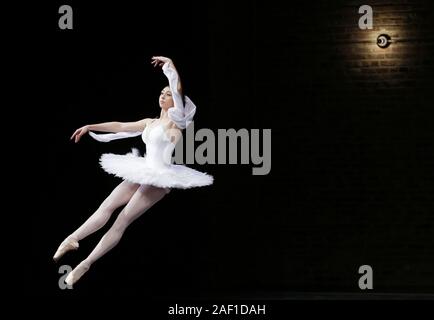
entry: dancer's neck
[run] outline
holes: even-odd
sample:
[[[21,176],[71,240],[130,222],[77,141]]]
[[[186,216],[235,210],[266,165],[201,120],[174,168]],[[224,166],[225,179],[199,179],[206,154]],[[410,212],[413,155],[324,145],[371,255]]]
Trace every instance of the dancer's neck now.
[[[161,120],[165,121],[170,120],[168,114],[168,112],[166,110],[162,109],[161,108],[161,112],[160,115],[159,120]]]

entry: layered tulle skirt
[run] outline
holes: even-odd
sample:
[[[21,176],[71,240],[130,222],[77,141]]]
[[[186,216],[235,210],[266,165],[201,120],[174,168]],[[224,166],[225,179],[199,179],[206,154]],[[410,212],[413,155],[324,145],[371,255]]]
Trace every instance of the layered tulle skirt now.
[[[178,188],[185,189],[195,187],[201,187],[213,184],[213,177],[209,174],[198,171],[183,165],[169,164],[156,165],[147,159],[146,154],[142,157],[137,149],[133,149],[131,153],[123,155],[108,153],[102,155],[100,159],[100,166],[107,172],[130,182],[141,184],[151,185],[163,188]]]

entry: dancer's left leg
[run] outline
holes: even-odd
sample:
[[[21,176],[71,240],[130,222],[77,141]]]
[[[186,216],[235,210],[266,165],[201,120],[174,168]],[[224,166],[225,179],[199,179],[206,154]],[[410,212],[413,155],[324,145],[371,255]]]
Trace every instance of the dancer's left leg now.
[[[146,185],[141,185],[124,208],[119,214],[113,225],[102,238],[98,244],[88,257],[84,260],[69,274],[65,280],[67,284],[73,284],[87,271],[92,264],[115,246],[119,242],[127,227],[135,220],[145,212],[153,205],[164,197],[167,193],[167,189]]]

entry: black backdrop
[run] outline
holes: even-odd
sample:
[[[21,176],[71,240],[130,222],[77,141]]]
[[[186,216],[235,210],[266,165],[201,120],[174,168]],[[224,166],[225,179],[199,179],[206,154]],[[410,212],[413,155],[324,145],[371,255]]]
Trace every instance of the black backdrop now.
[[[357,27],[357,3],[344,1],[333,4],[323,1],[289,7],[268,3],[221,1],[210,3],[167,2],[154,4],[101,3],[95,4],[71,1],[74,12],[74,30],[60,30],[57,25],[59,1],[39,7],[41,18],[32,31],[35,37],[29,40],[33,66],[30,82],[37,92],[35,103],[27,112],[38,138],[29,146],[38,166],[37,210],[32,211],[32,229],[37,239],[32,251],[39,282],[31,290],[52,295],[117,294],[170,297],[206,294],[224,296],[242,294],[261,296],[280,294],[289,296],[297,292],[358,292],[359,266],[367,264],[374,269],[374,292],[425,293],[434,291],[433,228],[434,135],[432,127],[433,39],[406,45],[417,46],[418,54],[404,58],[421,62],[410,65],[414,81],[405,84],[384,80],[372,85],[372,77],[358,78],[351,73],[351,38],[336,34],[332,27],[337,18],[354,19],[353,26]],[[272,167],[268,176],[251,175],[252,165],[191,165],[196,169],[208,172],[216,178],[213,186],[188,190],[175,190],[153,207],[129,228],[118,246],[97,262],[71,291],[58,288],[58,267],[63,264],[74,266],[88,255],[113,220],[102,230],[80,242],[80,250],[66,255],[58,265],[50,260],[59,243],[85,220],[120,181],[99,169],[98,158],[102,152],[127,153],[131,147],[145,148],[139,138],[101,144],[86,136],[78,145],[68,140],[72,132],[81,125],[107,121],[130,121],[159,115],[157,97],[166,80],[161,71],[151,67],[150,58],[154,54],[173,58],[188,93],[198,107],[194,128],[272,129]],[[407,3],[410,14],[414,4],[417,24],[422,35],[431,27],[432,15],[426,0]],[[363,72],[363,60],[366,56],[354,57]]]

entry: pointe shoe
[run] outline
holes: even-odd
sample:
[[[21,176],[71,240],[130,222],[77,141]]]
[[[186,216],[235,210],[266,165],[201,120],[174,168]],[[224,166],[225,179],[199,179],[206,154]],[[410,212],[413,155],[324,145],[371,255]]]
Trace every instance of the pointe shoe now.
[[[66,284],[71,286],[75,283],[89,270],[90,266],[91,265],[84,261],[77,265],[76,268],[69,273],[65,280]]]
[[[53,257],[53,260],[56,262],[67,252],[71,250],[77,250],[79,247],[78,241],[70,237],[68,237],[63,241],[57,250]]]

